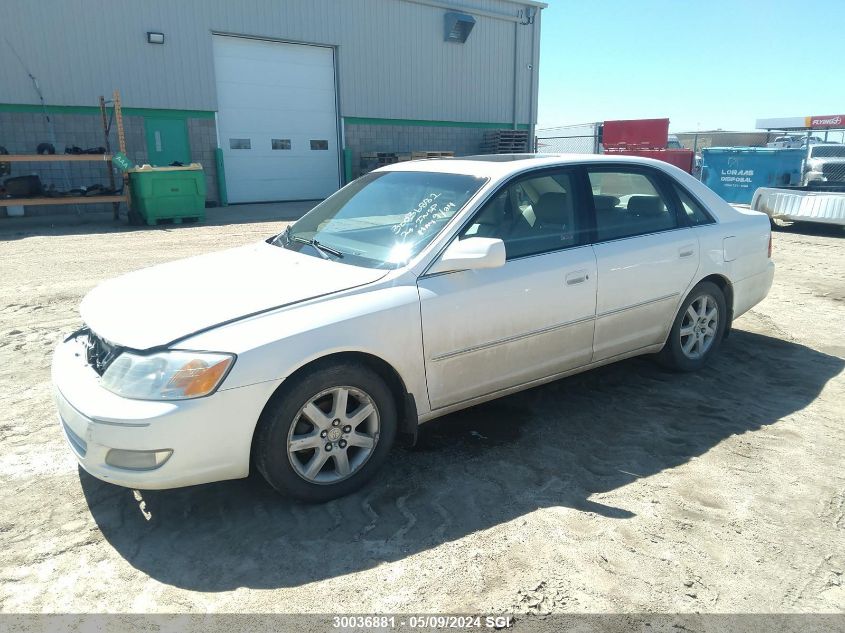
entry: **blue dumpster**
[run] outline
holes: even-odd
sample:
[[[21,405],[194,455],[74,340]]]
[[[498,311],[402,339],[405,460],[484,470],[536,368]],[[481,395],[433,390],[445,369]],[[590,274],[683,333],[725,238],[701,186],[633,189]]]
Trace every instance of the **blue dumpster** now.
[[[702,150],[702,164],[701,181],[726,201],[732,203],[750,204],[754,193],[758,187],[775,187],[801,184],[802,165],[806,154],[806,149],[794,148],[735,147],[737,148],[706,148]]]

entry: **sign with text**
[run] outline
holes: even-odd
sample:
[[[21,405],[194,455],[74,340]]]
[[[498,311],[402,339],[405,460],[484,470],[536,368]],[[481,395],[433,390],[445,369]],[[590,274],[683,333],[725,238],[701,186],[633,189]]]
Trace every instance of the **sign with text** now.
[[[126,155],[121,152],[118,152],[113,155],[112,159],[112,163],[116,166],[122,171],[128,170],[132,165],[131,161]]]
[[[845,127],[845,115],[841,114],[839,115],[832,115],[814,116],[806,117],[806,126],[810,128],[828,128]]]

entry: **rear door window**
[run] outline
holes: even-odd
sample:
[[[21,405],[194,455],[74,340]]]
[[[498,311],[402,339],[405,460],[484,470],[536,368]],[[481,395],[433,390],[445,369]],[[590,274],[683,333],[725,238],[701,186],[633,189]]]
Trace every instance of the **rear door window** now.
[[[615,168],[603,170],[588,170],[589,181],[595,210],[596,240],[600,242],[665,231],[677,228],[677,218],[671,206],[663,195],[656,179],[644,172]]]

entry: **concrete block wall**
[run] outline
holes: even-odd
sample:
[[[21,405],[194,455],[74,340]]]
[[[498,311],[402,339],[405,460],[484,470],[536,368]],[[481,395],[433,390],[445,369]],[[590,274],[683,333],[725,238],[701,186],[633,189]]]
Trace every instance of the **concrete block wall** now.
[[[345,123],[344,131],[346,148],[352,151],[352,167],[353,177],[360,176],[360,152],[401,152],[424,151],[453,151],[456,156],[478,154],[487,129],[476,127],[431,126],[413,125],[378,125]]]

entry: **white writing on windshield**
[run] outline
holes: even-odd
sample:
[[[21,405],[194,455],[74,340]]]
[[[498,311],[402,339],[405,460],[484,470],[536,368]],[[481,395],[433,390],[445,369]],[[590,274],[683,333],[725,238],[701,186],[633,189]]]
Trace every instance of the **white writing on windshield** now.
[[[425,197],[410,211],[405,214],[401,222],[393,226],[393,232],[403,239],[413,235],[423,236],[440,220],[449,218],[457,206],[455,202],[449,202],[442,205],[438,199],[443,194],[439,193],[430,193]]]

